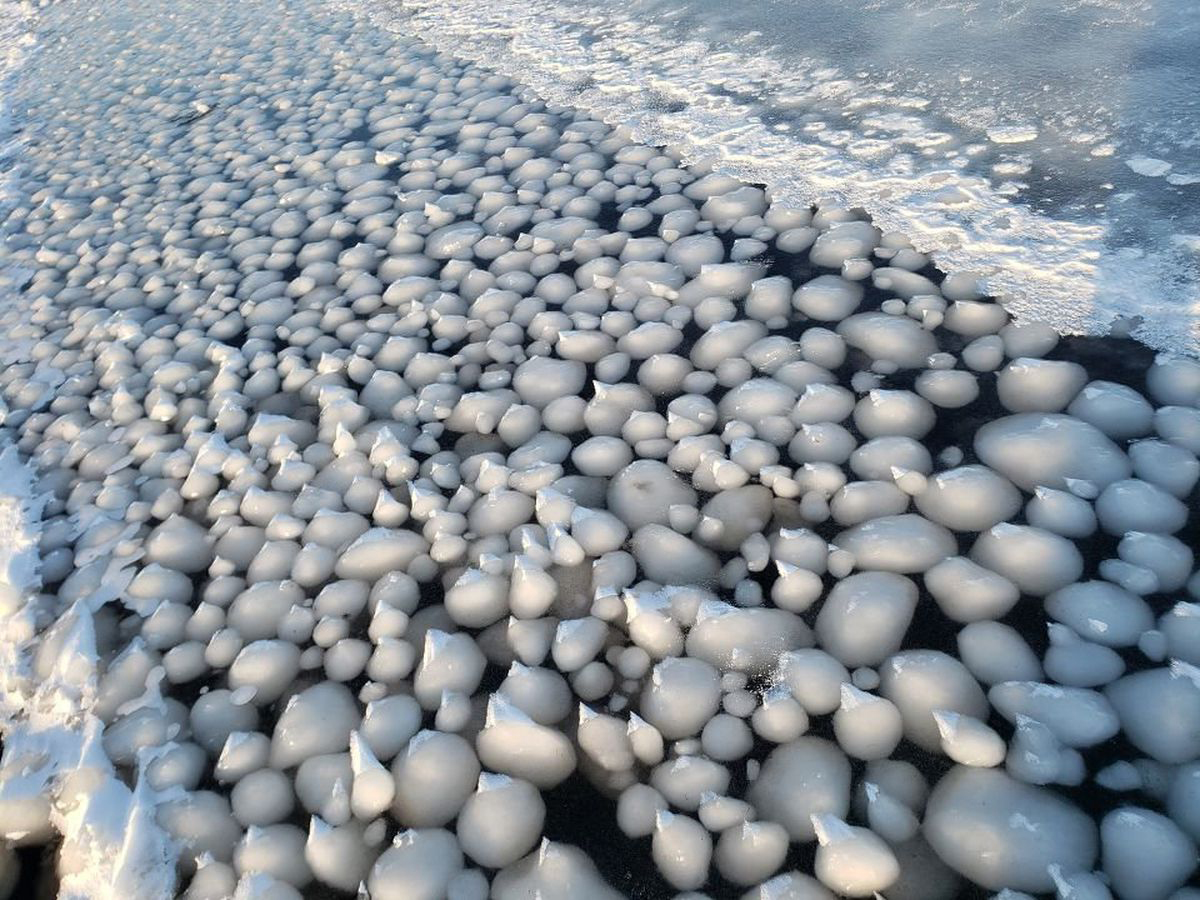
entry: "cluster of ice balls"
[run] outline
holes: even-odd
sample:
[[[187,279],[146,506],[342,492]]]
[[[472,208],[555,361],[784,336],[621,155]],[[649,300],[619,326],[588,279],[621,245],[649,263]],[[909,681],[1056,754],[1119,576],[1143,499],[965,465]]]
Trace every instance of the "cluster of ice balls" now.
[[[316,884],[381,900],[620,896],[579,849],[544,839],[546,792],[580,775],[616,802],[616,821],[588,821],[638,840],[670,889],[694,896],[951,898],[965,879],[1002,896],[1192,900],[1200,817],[1200,585],[1186,540],[1200,467],[1200,364],[1161,358],[1136,390],[1056,357],[1050,329],[1014,324],[965,277],[939,278],[901,235],[881,233],[853,209],[780,209],[760,189],[695,168],[574,111],[547,107],[498,77],[412,46],[386,52],[358,31],[307,37],[297,55],[288,20],[226,48],[193,22],[198,57],[144,55],[166,41],[150,22],[103,77],[78,84],[70,106],[52,111],[18,177],[27,197],[6,218],[6,256],[31,274],[2,315],[4,434],[36,463],[47,491],[36,679],[61,677],[86,619],[102,674],[83,699],[104,722],[103,748],[113,763],[162,794],[156,820],[178,841],[185,896],[294,898]],[[26,843],[49,840],[53,815],[45,808],[0,809],[0,829]],[[1068,788],[1096,784],[1116,797],[1097,823]],[[1088,753],[1120,734],[1123,758],[1092,771]],[[954,641],[910,627],[921,607]],[[963,437],[933,454],[924,441],[938,431]],[[812,867],[799,865],[797,847],[816,844]],[[1048,640],[1005,620],[1048,628]]]

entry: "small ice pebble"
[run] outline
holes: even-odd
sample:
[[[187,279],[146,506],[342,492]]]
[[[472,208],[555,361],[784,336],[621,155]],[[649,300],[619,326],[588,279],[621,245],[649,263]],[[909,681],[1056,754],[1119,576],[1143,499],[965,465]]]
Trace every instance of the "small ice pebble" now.
[[[894,751],[902,736],[903,730],[903,720],[899,711],[889,700],[865,692],[848,683],[841,686],[841,703],[833,718],[833,729],[839,745],[851,756],[865,760],[886,758]]]
[[[868,829],[849,825],[837,817],[829,814],[813,815],[813,826],[819,844],[816,855],[815,872],[820,881],[839,894],[848,897],[870,897],[887,889],[899,875],[899,864],[895,856],[884,841]]]
[[[1001,764],[1005,759],[1007,748],[1002,738],[982,721],[969,716],[964,716],[951,711],[935,710],[933,714],[941,736],[942,747],[947,756],[959,764],[970,766],[992,767]]]
[[[806,736],[776,748],[767,757],[757,778],[751,786],[748,797],[762,818],[778,822],[786,828],[793,841],[813,841],[816,835],[811,818],[814,814],[830,813],[836,816],[845,816],[849,808],[850,765],[844,753],[835,745],[820,738]]]
[[[678,890],[690,890],[698,888],[706,882],[713,849],[712,840],[707,831],[695,820],[683,815],[660,811],[657,815],[652,841],[652,856],[657,867],[667,881]]]
[[[531,783],[501,775],[482,773],[475,793],[468,798],[458,817],[456,832],[464,853],[478,864],[487,868],[501,868],[515,862],[527,853],[539,842],[545,815],[545,805],[538,790]]]

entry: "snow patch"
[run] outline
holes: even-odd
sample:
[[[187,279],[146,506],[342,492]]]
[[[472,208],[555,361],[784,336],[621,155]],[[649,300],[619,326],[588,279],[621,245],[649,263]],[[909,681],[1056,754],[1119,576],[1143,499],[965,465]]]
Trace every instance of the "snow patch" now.
[[[38,631],[36,593],[40,585],[38,543],[45,497],[37,495],[33,468],[22,462],[14,445],[0,452],[0,726],[4,744],[0,767],[0,836],[14,842],[44,840],[51,828],[62,836],[59,897],[63,900],[98,900],[169,896],[174,892],[176,849],[154,819],[159,797],[139,774],[132,791],[118,776],[100,743],[104,725],[91,711],[98,677],[92,610],[86,602],[73,603],[49,628]],[[35,675],[33,655],[38,645],[53,638],[60,646],[50,674]]]

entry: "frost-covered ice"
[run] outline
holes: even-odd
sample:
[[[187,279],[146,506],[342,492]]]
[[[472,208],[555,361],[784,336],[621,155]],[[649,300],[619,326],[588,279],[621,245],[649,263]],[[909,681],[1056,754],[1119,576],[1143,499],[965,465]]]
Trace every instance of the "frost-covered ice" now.
[[[0,897],[18,872],[13,847],[52,847],[62,897],[116,897],[602,898],[632,896],[947,898],[978,895],[1187,899],[1196,879],[1200,748],[1200,580],[1194,554],[1200,445],[1200,364],[1188,356],[1144,357],[1128,343],[1063,341],[1048,327],[1018,323],[970,278],[942,275],[908,237],[835,200],[798,206],[573,109],[549,104],[505,77],[314,3],[281,20],[267,3],[84,5],[66,0],[38,14],[36,47],[10,93],[20,156],[7,185],[0,320],[0,729]],[[1043,128],[1025,119],[990,124],[997,147],[1037,145]]]

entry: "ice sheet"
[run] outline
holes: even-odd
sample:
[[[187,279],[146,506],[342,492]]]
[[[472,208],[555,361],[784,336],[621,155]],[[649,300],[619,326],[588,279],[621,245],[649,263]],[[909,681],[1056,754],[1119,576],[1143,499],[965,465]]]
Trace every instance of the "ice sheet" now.
[[[1186,85],[1200,49],[1200,26],[1181,4],[1009,1],[996,8],[970,2],[879,0],[838,4],[783,0],[734,5],[703,0],[575,3],[567,0],[401,0],[367,6],[348,0],[345,6],[517,78],[558,102],[584,107],[609,121],[628,123],[638,139],[679,145],[690,161],[711,159],[718,170],[769,185],[775,194],[802,203],[830,196],[867,208],[885,227],[902,230],[948,270],[977,272],[1019,317],[1040,319],[1067,333],[1106,333],[1114,323],[1158,349],[1200,350],[1200,261],[1196,249],[1200,225],[1193,149],[1200,112]]]

